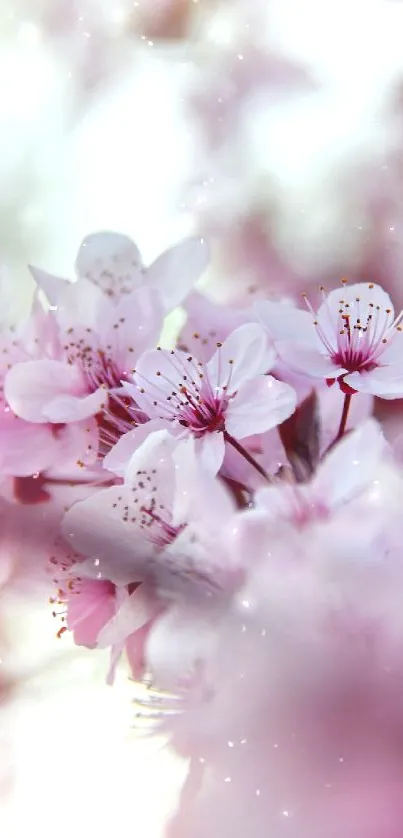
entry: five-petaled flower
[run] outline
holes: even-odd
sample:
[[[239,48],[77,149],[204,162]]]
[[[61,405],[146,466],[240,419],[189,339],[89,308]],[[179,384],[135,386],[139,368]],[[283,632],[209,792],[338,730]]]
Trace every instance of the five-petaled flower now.
[[[342,290],[334,290],[327,294],[321,289],[323,301],[317,312],[305,296],[308,312],[277,303],[264,302],[259,305],[258,314],[276,345],[280,358],[293,369],[310,377],[325,379],[329,385],[337,381],[343,392],[350,394],[359,391],[390,399],[403,397],[403,337],[401,333],[403,312],[395,317],[392,303],[388,294],[378,285],[361,283],[348,286],[344,281]]]
[[[267,374],[275,359],[275,353],[268,343],[266,334],[260,324],[245,324],[232,332],[224,343],[217,343],[216,352],[207,364],[180,350],[152,350],[144,353],[138,361],[134,375],[134,383],[125,384],[126,390],[150,421],[121,439],[109,455],[106,465],[112,470],[120,470],[120,466],[151,431],[165,428],[178,437],[192,436],[195,440],[197,455],[209,471],[217,473],[223,462],[226,444],[235,445],[237,441],[274,428],[291,415],[295,407],[296,395],[291,387]]]
[[[34,360],[17,364],[10,370],[6,383],[7,398],[15,413],[30,423],[74,423],[96,417],[99,443],[78,453],[81,459],[89,462],[97,456],[103,457],[121,435],[143,421],[142,412],[125,397],[122,385],[142,352],[155,344],[159,337],[166,312],[181,301],[206,264],[209,252],[201,239],[189,239],[162,254],[148,270],[142,267],[136,245],[124,236],[104,233],[87,237],[81,246],[76,262],[77,282],[70,282],[33,268],[33,274],[39,288],[46,293],[57,328],[52,353]]]

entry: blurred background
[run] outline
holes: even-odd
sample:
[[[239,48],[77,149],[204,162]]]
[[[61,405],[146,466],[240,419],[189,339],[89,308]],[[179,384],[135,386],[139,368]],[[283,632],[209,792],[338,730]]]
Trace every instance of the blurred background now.
[[[147,262],[172,243],[193,232],[205,235],[211,244],[212,262],[204,281],[209,293],[238,305],[259,294],[294,295],[312,285],[331,283],[343,276],[384,282],[399,305],[403,305],[403,53],[401,47],[403,4],[397,0],[115,0],[2,0],[0,11],[0,261],[10,269],[23,302],[30,289],[28,263],[70,277],[80,240],[91,231],[110,228],[134,237]],[[74,650],[67,637],[58,641],[42,584],[28,594],[21,581],[32,558],[28,546],[12,552],[13,572],[1,572],[0,655],[2,701],[0,738],[1,834],[8,838],[32,832],[42,837],[110,833],[159,838],[186,770],[159,741],[140,740],[134,729],[133,687],[122,672],[113,691],[104,685],[106,662],[103,654]],[[1,553],[9,556],[2,536]]]

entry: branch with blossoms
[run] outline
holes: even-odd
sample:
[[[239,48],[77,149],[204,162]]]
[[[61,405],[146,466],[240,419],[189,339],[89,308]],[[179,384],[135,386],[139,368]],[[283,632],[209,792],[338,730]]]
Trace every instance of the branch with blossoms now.
[[[305,297],[301,308],[288,301],[262,300],[246,310],[222,306],[193,289],[209,260],[207,244],[198,237],[179,243],[146,268],[134,243],[123,235],[102,232],[85,238],[77,256],[75,282],[31,268],[36,288],[29,317],[12,323],[12,286],[3,278],[2,377],[0,435],[0,468],[12,504],[53,504],[52,526],[41,547],[41,560],[50,572],[50,597],[60,636],[71,631],[77,645],[111,650],[108,681],[113,682],[118,661],[125,653],[134,679],[151,673],[154,682],[179,691],[203,680],[218,623],[230,611],[257,568],[269,561],[271,545],[281,543],[285,568],[304,550],[306,533],[331,533],[336,542],[353,515],[366,518],[368,498],[382,464],[397,469],[381,428],[372,417],[374,396],[389,399],[403,398],[402,315],[395,316],[389,296],[376,284],[342,284],[328,294],[321,290],[318,305]],[[175,345],[169,348],[158,345],[166,315],[181,305],[188,316]],[[378,541],[387,542],[383,517],[374,515]]]

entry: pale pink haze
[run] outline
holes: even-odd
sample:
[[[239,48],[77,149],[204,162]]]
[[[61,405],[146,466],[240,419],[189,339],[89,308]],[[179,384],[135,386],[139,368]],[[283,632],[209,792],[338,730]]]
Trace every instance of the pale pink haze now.
[[[266,431],[277,426],[294,411],[297,396],[291,387],[266,374],[274,363],[275,353],[269,345],[265,332],[259,324],[246,324],[233,331],[223,343],[218,343],[213,357],[205,364],[195,357],[180,350],[152,350],[144,353],[138,361],[134,375],[134,384],[126,384],[125,388],[150,421],[121,439],[105,462],[106,467],[120,474],[123,465],[149,432],[164,428],[180,438],[191,436],[195,439],[196,452],[202,464],[213,473],[217,473],[223,463],[226,447],[231,438],[238,440]]]
[[[274,342],[281,359],[293,369],[317,379],[327,380],[328,385],[337,382],[344,393],[363,392],[389,399],[401,398],[403,394],[403,337],[401,331],[402,313],[395,317],[393,306],[389,296],[381,287],[374,284],[361,283],[350,286],[346,284],[328,294],[322,292],[323,301],[317,312],[306,298],[307,312],[291,307],[267,301],[257,304],[256,312]]]

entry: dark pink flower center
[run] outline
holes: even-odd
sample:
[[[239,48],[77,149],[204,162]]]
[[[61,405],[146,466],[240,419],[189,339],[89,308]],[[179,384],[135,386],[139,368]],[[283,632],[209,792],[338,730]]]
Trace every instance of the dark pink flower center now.
[[[315,311],[304,294],[304,299],[309,310],[314,316],[314,324],[319,338],[335,366],[342,367],[349,373],[360,372],[370,372],[381,365],[381,357],[387,346],[393,341],[396,331],[402,329],[401,323],[403,312],[395,319],[391,308],[384,309],[370,301],[364,301],[359,297],[345,299],[341,298],[338,303],[338,309],[334,310],[329,304],[323,288],[321,288],[323,298],[327,324],[317,317]],[[376,286],[371,284],[367,287],[371,290]]]
[[[99,433],[99,459],[103,459],[119,439],[123,435],[148,419],[137,407],[133,400],[125,396],[121,382],[128,379],[128,372],[120,367],[113,355],[113,344],[107,344],[105,348],[99,348],[92,329],[85,329],[86,336],[72,327],[67,330],[68,343],[64,346],[67,363],[77,365],[81,370],[88,394],[96,392],[100,387],[105,388],[105,402],[101,411],[96,417]],[[113,326],[118,330],[120,323],[125,321],[122,319]],[[130,346],[127,351],[134,351]]]
[[[181,392],[185,400],[181,405],[178,420],[181,425],[187,428],[197,437],[207,433],[218,431],[223,431],[225,426],[225,412],[230,399],[224,394],[216,398],[209,387],[201,388],[197,396],[185,387],[182,387]]]
[[[130,431],[135,427],[147,421],[148,417],[138,408],[131,398],[114,392],[110,392],[106,395],[105,406],[96,417],[99,434],[99,459],[102,460],[109,452],[122,436]]]
[[[150,405],[150,414],[169,421],[174,421],[186,428],[197,438],[205,434],[224,430],[226,410],[230,401],[235,395],[235,391],[230,391],[233,360],[227,361],[230,370],[221,370],[224,382],[214,387],[202,362],[180,351],[172,350],[169,356],[173,374],[156,370],[156,383],[146,380],[139,389],[142,395],[148,397]],[[217,343],[217,349],[221,349],[221,343]],[[161,381],[162,386],[157,382]]]

